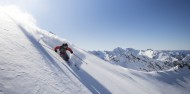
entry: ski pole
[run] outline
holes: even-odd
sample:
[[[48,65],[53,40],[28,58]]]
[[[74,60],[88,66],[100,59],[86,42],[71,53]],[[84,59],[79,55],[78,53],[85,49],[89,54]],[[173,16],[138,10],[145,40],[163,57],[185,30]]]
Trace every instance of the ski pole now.
[[[53,49],[45,45],[40,43],[41,45],[51,50],[53,50]]]
[[[80,59],[80,60],[86,64],[89,64],[80,58],[80,57],[73,53],[73,55]]]

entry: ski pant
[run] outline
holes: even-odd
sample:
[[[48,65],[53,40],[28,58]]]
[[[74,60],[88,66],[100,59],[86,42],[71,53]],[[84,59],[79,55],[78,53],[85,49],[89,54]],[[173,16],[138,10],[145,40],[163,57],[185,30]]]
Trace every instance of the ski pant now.
[[[61,54],[60,56],[66,61],[70,60],[69,59],[69,56],[66,54]]]

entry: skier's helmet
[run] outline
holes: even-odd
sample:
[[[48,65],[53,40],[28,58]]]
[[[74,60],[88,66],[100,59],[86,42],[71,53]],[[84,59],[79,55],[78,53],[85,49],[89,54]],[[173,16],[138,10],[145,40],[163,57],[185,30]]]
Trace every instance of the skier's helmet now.
[[[68,45],[67,43],[63,43],[62,45],[65,49],[66,47],[67,49]]]

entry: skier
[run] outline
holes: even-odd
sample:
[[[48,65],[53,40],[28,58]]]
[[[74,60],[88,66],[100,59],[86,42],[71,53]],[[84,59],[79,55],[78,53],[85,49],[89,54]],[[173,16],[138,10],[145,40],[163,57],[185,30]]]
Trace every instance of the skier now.
[[[60,51],[60,55],[63,59],[69,63],[68,60],[69,62],[69,57],[66,52],[67,50],[70,51],[71,54],[73,54],[73,50],[72,52],[71,48],[69,48],[67,43],[63,43],[62,46],[59,46],[55,47],[54,51],[57,52],[58,49]]]

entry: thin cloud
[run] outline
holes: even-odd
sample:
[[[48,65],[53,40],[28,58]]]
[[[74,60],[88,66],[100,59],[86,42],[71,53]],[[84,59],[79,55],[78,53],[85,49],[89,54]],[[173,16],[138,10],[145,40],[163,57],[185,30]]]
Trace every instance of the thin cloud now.
[[[50,1],[46,0],[0,0],[0,5],[3,6],[15,5],[21,7],[19,8],[29,10],[33,12],[40,13],[46,11],[48,11],[49,7],[48,2]]]

